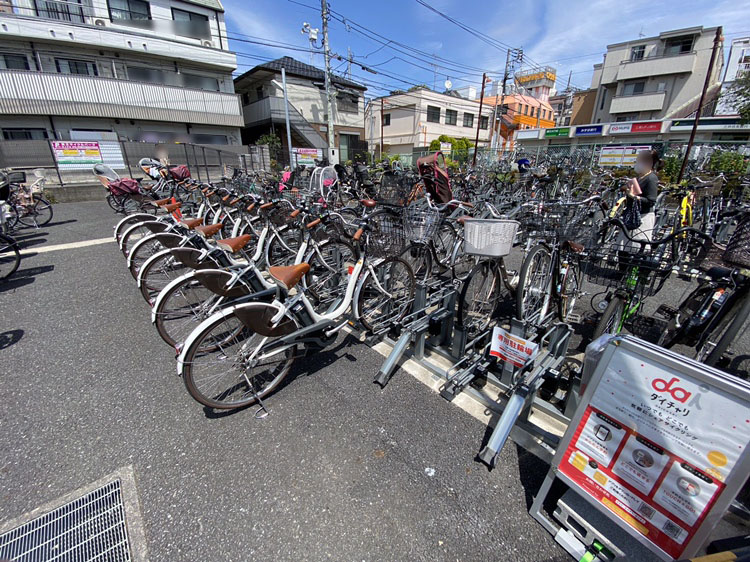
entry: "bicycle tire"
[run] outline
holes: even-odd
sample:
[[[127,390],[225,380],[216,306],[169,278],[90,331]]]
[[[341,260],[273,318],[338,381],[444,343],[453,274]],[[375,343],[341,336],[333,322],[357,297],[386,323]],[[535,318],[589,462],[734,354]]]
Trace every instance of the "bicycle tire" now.
[[[129,228],[140,222],[150,220],[154,220],[153,216],[144,213],[127,216],[121,219],[115,226],[113,235],[116,242],[119,244],[121,238],[127,230]]]
[[[399,257],[408,263],[412,270],[416,278],[423,281],[428,279],[431,274],[433,265],[432,250],[429,244],[419,242],[408,244],[401,253]]]
[[[151,229],[144,225],[144,221],[135,224],[129,227],[123,234],[119,243],[121,251],[126,258],[135,245],[142,239],[153,234]]]
[[[494,320],[494,315],[502,295],[502,281],[498,272],[490,260],[483,260],[475,265],[467,277],[462,287],[458,302],[457,317],[459,325],[465,328],[468,334],[477,334],[487,329]]]
[[[267,267],[292,265],[295,261],[296,255],[302,242],[301,232],[295,228],[288,228],[273,234],[266,244],[265,252],[265,256]]]
[[[272,392],[288,374],[296,357],[296,345],[271,357],[283,354],[283,361],[278,365],[277,372],[271,371],[270,383],[250,393],[247,384],[250,378],[255,382],[256,376],[249,377],[244,373],[240,376],[231,376],[239,359],[239,355],[231,359],[230,354],[236,355],[246,349],[253,349],[253,345],[248,345],[248,340],[257,336],[260,341],[257,345],[265,345],[270,339],[253,332],[241,323],[234,310],[217,313],[213,318],[203,322],[182,356],[182,370],[185,387],[193,399],[207,407],[222,410],[235,409],[252,405]],[[197,362],[207,358],[206,364],[212,362],[215,354],[218,375],[210,377],[220,387],[215,391],[210,393],[200,388],[196,381]],[[228,331],[234,333],[239,325],[243,329],[213,352],[208,352],[203,344],[205,339],[211,337],[215,330],[220,335]],[[257,307],[259,314],[262,309],[271,308],[276,312],[276,308],[262,303],[255,303],[246,306]],[[234,394],[240,391],[243,386],[247,390],[236,399],[230,399]],[[220,384],[220,377],[227,376],[228,380],[226,384]],[[234,345],[240,349],[234,350]]]
[[[537,323],[541,323],[546,315],[552,295],[552,253],[544,244],[538,244],[531,249],[525,259],[520,272],[516,293],[516,317],[520,320],[532,320],[538,315]]]
[[[594,340],[606,333],[617,335],[621,330],[621,324],[625,309],[625,302],[622,296],[617,295],[613,295],[607,307],[599,320],[594,332],[592,339]]]
[[[19,222],[25,226],[32,227],[46,226],[52,219],[53,215],[53,211],[51,203],[39,195],[33,193],[32,198],[33,204],[25,207],[31,207],[29,213],[19,217]],[[36,217],[42,215],[42,220],[37,220]],[[27,219],[31,216],[31,220]]]
[[[750,294],[745,294],[742,300],[733,307],[732,314],[726,316],[732,319],[727,322],[720,322],[715,331],[710,335],[721,334],[717,342],[713,348],[709,353],[703,363],[712,366],[716,366],[720,361],[735,339],[745,323],[750,312]],[[697,356],[701,355],[701,350],[697,350]]]
[[[367,331],[374,332],[401,320],[409,313],[416,288],[416,280],[410,265],[404,259],[392,257],[384,260],[373,267],[371,271],[367,269],[360,282],[356,299],[356,315],[362,325]],[[383,290],[388,292],[384,295]]]
[[[188,267],[178,260],[173,257],[170,249],[165,249],[154,254],[144,262],[141,268],[138,272],[138,278],[140,285],[140,292],[146,302],[152,304],[157,294],[167,286],[173,280],[187,273]]]
[[[580,288],[580,268],[577,261],[568,260],[568,267],[560,283],[560,288],[558,302],[558,316],[561,321],[565,322],[573,310],[574,310]]]
[[[21,258],[20,251],[17,242],[11,237],[0,233],[0,280],[7,279],[16,272],[20,264]]]
[[[132,247],[131,251],[129,252],[127,261],[129,270],[134,279],[138,280],[139,270],[148,259],[155,254],[166,248],[163,242],[163,237],[168,236],[175,240],[175,246],[184,241],[184,237],[171,233],[160,233],[154,235],[145,237]]]
[[[176,348],[183,343],[194,329],[208,317],[208,311],[212,309],[222,297],[212,292],[197,280],[191,271],[169,284],[157,298],[153,312],[154,322],[157,332],[164,342],[172,348]]]

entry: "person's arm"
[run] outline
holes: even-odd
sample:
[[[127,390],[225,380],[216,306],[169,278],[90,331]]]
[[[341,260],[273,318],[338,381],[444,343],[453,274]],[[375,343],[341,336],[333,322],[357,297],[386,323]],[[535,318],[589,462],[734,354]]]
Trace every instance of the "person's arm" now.
[[[642,193],[640,196],[641,201],[647,200],[653,204],[656,203],[658,195],[658,179],[655,173],[651,173],[639,183]]]

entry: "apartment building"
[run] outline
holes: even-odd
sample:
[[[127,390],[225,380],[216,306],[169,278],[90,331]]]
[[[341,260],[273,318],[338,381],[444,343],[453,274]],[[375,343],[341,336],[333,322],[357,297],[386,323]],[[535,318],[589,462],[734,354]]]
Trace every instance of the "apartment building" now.
[[[241,96],[244,126],[242,133],[244,143],[251,143],[264,134],[275,132],[286,148],[284,96],[281,72],[283,67],[286,75],[290,125],[293,147],[327,149],[327,108],[325,92],[325,74],[323,70],[289,57],[283,57],[257,66],[235,79],[235,89]],[[364,143],[364,121],[365,113],[364,94],[366,87],[334,74],[332,83],[335,99],[333,104],[334,146],[339,148],[338,160],[342,162],[353,159],[355,152],[367,152]]]
[[[427,150],[431,142],[444,135],[456,138],[467,138],[474,142],[478,125],[480,133],[479,141],[481,145],[488,145],[490,141],[490,123],[494,108],[485,102],[480,116],[479,101],[466,99],[455,93],[439,93],[423,87],[410,91],[372,100],[365,123],[367,139],[376,147],[383,145],[383,151],[390,154],[408,154]]]
[[[236,57],[229,49],[223,8],[219,0],[5,0],[0,7],[0,129],[5,140],[40,139],[77,140],[117,139],[156,142],[192,142],[202,144],[239,144],[242,115],[238,96],[234,92],[232,72],[236,67]]]
[[[596,90],[595,104],[592,119],[594,123],[620,122],[687,117],[696,111],[711,57],[716,28],[694,27],[663,32],[654,37],[640,38],[607,46],[603,62],[594,66],[591,88]],[[723,53],[720,49],[710,79],[709,99],[716,98],[719,92],[723,63]]]
[[[563,127],[573,125],[578,125],[590,123],[594,112],[595,102],[597,91],[592,89],[588,90],[574,90],[570,89],[549,97],[549,101],[555,114],[555,127]]]
[[[725,96],[726,93],[740,75],[744,73],[750,72],[750,37],[734,39],[731,45],[725,72],[722,83],[721,90],[721,96],[717,105],[715,115],[737,115],[737,111],[730,99]]]

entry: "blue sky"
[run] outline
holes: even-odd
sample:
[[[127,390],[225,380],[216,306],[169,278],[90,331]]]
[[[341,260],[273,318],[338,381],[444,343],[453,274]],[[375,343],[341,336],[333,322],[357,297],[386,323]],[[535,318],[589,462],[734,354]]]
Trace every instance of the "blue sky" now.
[[[539,64],[554,66],[558,71],[558,88],[564,88],[570,71],[572,86],[589,88],[593,63],[601,61],[606,45],[635,38],[641,33],[649,37],[662,31],[686,27],[723,25],[727,46],[735,37],[750,36],[750,10],[745,0],[718,0],[708,3],[691,0],[663,2],[640,0],[522,0],[518,2],[466,0],[425,0],[433,7],[504,44],[525,49],[525,69]],[[349,0],[329,0],[335,17],[350,20],[349,25],[335,19],[330,22],[331,49],[346,57],[347,47],[352,50],[354,59],[378,72],[374,75],[353,66],[354,79],[369,86],[368,96],[382,95],[390,90],[421,83],[441,89],[447,77],[455,87],[480,84],[483,69],[493,79],[499,78],[505,59],[505,51],[491,46],[427,9],[415,0],[383,0],[376,2]],[[223,0],[231,46],[238,55],[239,73],[263,61],[287,55],[309,63],[310,58],[308,37],[300,33],[303,22],[309,22],[312,27],[321,27],[319,0]],[[405,50],[388,40],[417,49],[425,54],[406,55],[393,49]],[[343,73],[346,69],[346,63],[333,60],[333,69]],[[258,44],[268,42],[292,47],[288,49]],[[323,67],[322,55],[315,55],[314,64]],[[428,55],[442,57],[438,62]],[[380,35],[367,37],[372,31]]]

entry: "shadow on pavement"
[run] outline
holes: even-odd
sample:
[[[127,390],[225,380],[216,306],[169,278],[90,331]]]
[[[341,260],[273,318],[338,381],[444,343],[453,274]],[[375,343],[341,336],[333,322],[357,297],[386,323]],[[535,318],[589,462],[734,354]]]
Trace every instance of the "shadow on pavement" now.
[[[20,341],[24,334],[24,331],[20,329],[10,330],[0,333],[0,350],[6,349],[11,346]]]
[[[54,270],[54,265],[49,265],[24,269],[20,269],[14,273],[11,277],[3,282],[0,282],[0,292],[18,289],[19,288],[30,284],[34,282],[37,275],[50,272]]]

